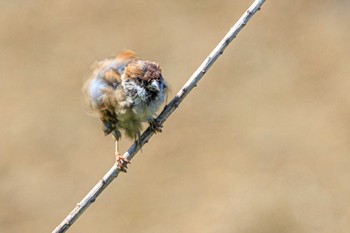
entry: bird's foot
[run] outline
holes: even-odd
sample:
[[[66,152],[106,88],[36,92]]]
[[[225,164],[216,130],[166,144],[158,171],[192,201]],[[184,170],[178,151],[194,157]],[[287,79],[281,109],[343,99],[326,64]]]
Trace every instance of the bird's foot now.
[[[153,120],[149,122],[151,130],[155,133],[162,132],[162,130],[163,126],[161,122],[160,123],[157,119],[153,119]]]
[[[119,154],[117,155],[116,156],[116,164],[117,166],[121,171],[126,173],[127,171],[127,164],[128,164],[132,163]]]

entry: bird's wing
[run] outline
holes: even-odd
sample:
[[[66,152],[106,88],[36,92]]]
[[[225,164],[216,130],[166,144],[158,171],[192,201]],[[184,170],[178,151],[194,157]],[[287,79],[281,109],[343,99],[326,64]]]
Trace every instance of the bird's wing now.
[[[126,66],[131,62],[137,60],[136,54],[132,51],[130,50],[126,50],[120,52],[113,58],[103,60],[96,63],[94,68],[94,72],[93,72],[97,79],[100,79],[115,89],[118,84],[121,83],[121,77],[123,73]]]
[[[129,50],[126,50],[119,52],[114,59],[115,61],[115,66],[114,68],[117,73],[121,76],[123,73],[126,66],[130,63],[134,61],[138,60],[137,56],[133,51]]]
[[[108,109],[115,109],[118,107],[118,103],[116,99],[116,92],[118,91],[118,87],[121,82],[121,76],[123,73],[126,66],[131,62],[137,60],[136,55],[133,51],[129,50],[125,50],[117,54],[115,57],[103,60],[95,63],[93,67],[93,72],[91,77],[84,86],[83,91],[90,106],[93,111],[102,111]]]

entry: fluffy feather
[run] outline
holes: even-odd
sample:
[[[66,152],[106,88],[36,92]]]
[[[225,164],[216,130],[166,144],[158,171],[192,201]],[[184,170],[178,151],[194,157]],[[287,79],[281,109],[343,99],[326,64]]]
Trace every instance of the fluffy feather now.
[[[134,52],[128,50],[120,53],[115,57],[98,62],[94,67],[92,76],[86,83],[83,89],[92,111],[98,112],[101,120],[104,126],[104,131],[106,135],[112,133],[117,141],[121,136],[120,129],[125,130],[125,135],[134,139],[139,137],[143,122],[152,122],[157,111],[165,100],[167,89],[164,79],[162,75],[160,66],[154,62],[139,60]]]

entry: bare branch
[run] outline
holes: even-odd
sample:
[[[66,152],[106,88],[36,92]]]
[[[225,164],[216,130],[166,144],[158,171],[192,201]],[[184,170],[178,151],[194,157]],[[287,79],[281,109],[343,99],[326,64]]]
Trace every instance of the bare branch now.
[[[255,0],[253,4],[249,8],[229,31],[216,47],[193,74],[190,78],[167,106],[166,106],[157,119],[160,123],[164,123],[167,119],[180,104],[187,95],[197,84],[211,66],[223,52],[225,49],[247,23],[250,19],[260,8],[265,1],[266,0]],[[96,199],[103,190],[117,177],[121,170],[114,165],[98,183],[93,188],[72,211],[55,229],[52,233],[61,233],[66,231],[79,217]],[[141,136],[139,146],[135,142],[122,157],[130,161],[146,142],[147,143],[154,133],[150,128],[147,128]]]

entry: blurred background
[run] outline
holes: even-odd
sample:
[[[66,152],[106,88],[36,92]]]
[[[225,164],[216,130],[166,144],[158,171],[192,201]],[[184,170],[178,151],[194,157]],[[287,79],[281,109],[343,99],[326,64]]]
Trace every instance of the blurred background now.
[[[68,232],[126,232],[130,233],[185,232],[261,233],[288,232],[308,233],[349,232],[350,226],[350,45],[350,2],[345,0],[274,1],[269,0],[264,5],[204,77],[200,83],[165,124],[163,133],[155,135],[134,159],[127,174],[121,174],[71,228]],[[51,232],[114,164],[114,143],[111,137],[104,137],[99,119],[90,116],[84,106],[81,89],[93,63],[126,48],[136,51],[142,58],[160,63],[165,76],[172,89],[170,100],[253,1],[140,1],[87,0],[83,1],[1,0],[0,8],[0,232]],[[132,142],[124,138],[121,143],[124,151]]]

